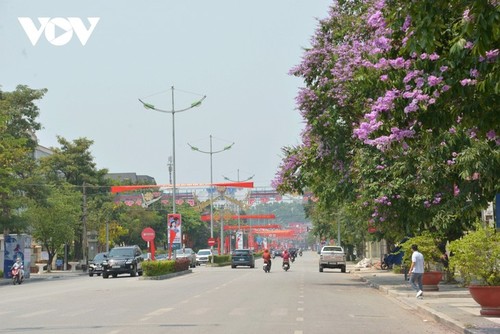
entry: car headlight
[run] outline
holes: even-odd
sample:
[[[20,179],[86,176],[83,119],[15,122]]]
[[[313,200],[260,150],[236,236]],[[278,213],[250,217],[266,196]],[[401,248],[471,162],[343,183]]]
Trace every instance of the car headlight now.
[[[125,264],[129,265],[132,264],[133,260],[129,259],[130,260],[126,260]]]

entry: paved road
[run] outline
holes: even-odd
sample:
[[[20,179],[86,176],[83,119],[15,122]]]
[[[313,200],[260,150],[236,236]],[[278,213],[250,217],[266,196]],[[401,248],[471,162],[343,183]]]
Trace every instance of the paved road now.
[[[279,268],[280,258],[275,259],[271,274],[265,274],[261,268],[262,261],[258,260],[256,269],[221,267],[198,267],[189,274],[165,280],[145,280],[123,276],[107,279],[96,277],[76,276],[46,280],[32,281],[20,286],[0,285],[0,333],[103,333],[110,334],[133,333],[204,333],[252,333],[295,334],[352,333],[451,333],[448,329],[430,319],[426,319],[412,313],[411,309],[394,299],[371,288],[358,277],[342,273],[338,270],[327,270],[323,273],[318,272],[316,253],[305,252],[303,257],[299,257],[288,273]]]

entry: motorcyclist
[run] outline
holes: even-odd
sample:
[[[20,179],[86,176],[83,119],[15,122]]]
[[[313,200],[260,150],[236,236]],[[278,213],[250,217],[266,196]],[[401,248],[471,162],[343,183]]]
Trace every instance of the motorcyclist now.
[[[24,268],[23,264],[21,260],[22,259],[18,257],[12,267],[12,269],[18,269],[19,267],[19,278],[24,277]]]
[[[283,266],[286,263],[290,264],[290,255],[288,251],[288,250],[285,249],[283,252],[282,256],[283,260]]]
[[[263,253],[262,257],[264,261],[264,263],[268,264],[269,269],[270,271],[271,265],[271,255],[268,249],[265,249]]]

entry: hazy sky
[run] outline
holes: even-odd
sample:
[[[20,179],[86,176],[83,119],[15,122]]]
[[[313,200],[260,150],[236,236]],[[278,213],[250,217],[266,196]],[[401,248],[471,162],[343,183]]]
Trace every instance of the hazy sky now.
[[[255,186],[269,187],[281,160],[281,147],[300,143],[299,137],[303,124],[295,105],[295,97],[303,81],[288,74],[290,68],[298,64],[317,26],[317,20],[326,17],[331,0],[256,0],[250,1],[228,0],[157,0],[153,1],[107,0],[70,1],[48,0],[0,0],[0,83],[2,91],[12,91],[19,84],[48,89],[48,93],[39,104],[42,129],[37,135],[41,145],[48,147],[58,146],[55,136],[59,135],[69,140],[85,137],[94,141],[91,150],[98,168],[107,168],[111,172],[132,172],[152,176],[161,184],[169,183],[168,157],[172,155],[172,115],[144,109],[138,98],[166,110],[172,109],[171,86],[175,87],[175,110],[184,109],[204,95],[208,96],[201,106],[175,115],[177,183],[210,183],[210,155],[192,151],[187,143],[206,151],[210,150],[209,135],[213,135],[213,152],[235,142],[231,150],[213,155],[213,182],[223,182],[223,175],[233,180],[246,178],[254,175]],[[41,25],[37,18],[50,18],[37,43],[33,46],[18,17],[30,18],[35,32]],[[84,46],[77,35],[79,19],[86,29],[90,28],[89,17],[100,18]],[[73,27],[73,35],[64,33],[64,24]]]

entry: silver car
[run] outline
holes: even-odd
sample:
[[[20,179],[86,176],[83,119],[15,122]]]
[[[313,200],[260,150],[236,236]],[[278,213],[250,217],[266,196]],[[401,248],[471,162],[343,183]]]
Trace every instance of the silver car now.
[[[183,248],[175,250],[175,251],[174,255],[176,259],[184,258],[188,258],[190,261],[190,267],[192,268],[196,267],[197,261],[196,257],[196,253],[190,248]]]

